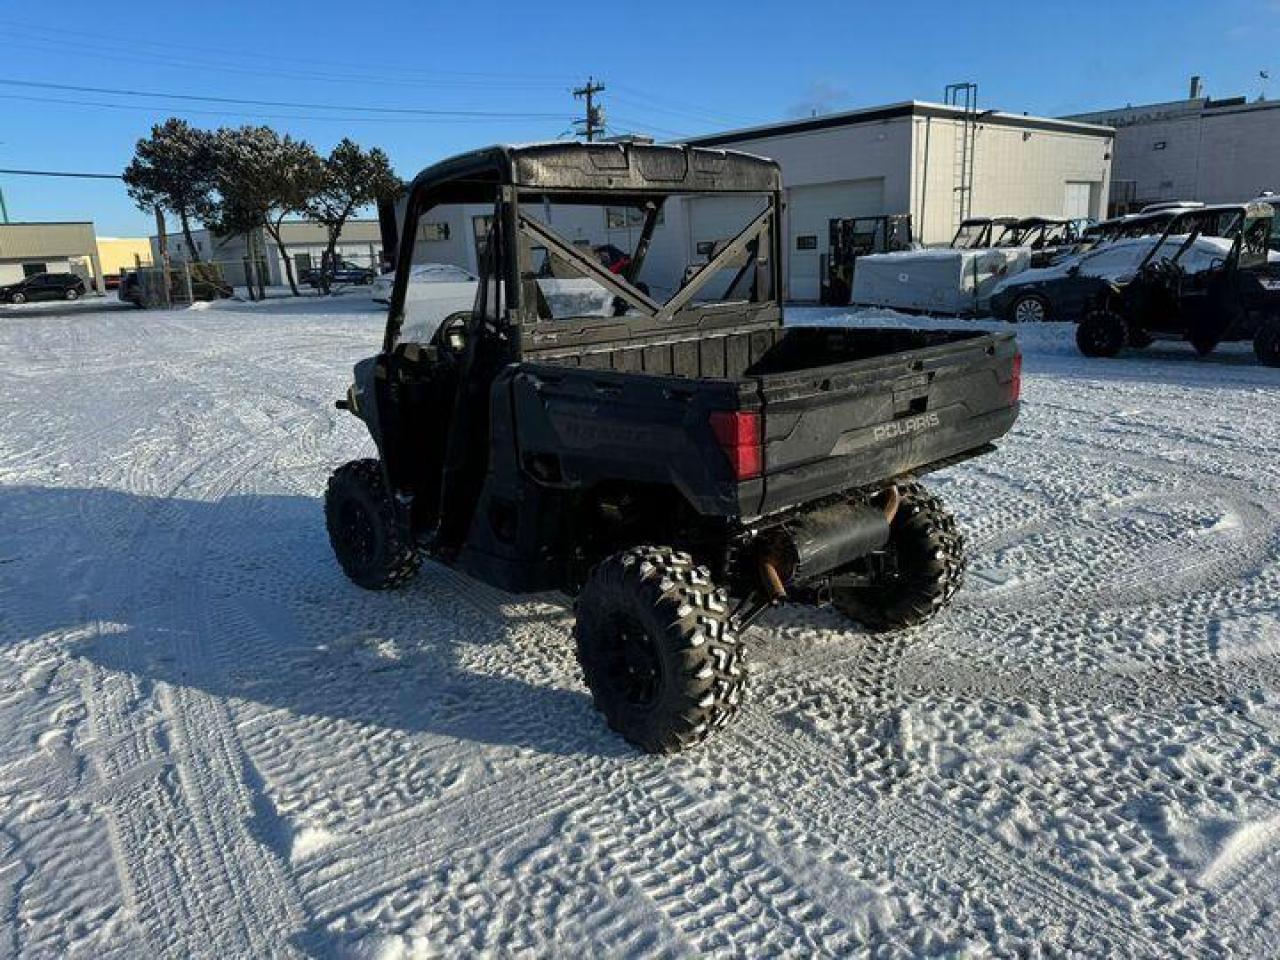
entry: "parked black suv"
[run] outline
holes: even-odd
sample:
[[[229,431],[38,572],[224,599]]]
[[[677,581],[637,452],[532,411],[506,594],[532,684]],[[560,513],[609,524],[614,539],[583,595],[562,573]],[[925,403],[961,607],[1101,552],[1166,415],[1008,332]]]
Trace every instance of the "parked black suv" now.
[[[345,261],[339,261],[326,271],[329,285],[367,285],[373,283],[377,273],[372,268],[363,266]],[[320,287],[322,279],[322,274],[320,270],[312,268],[302,272],[300,279],[302,283],[315,287]]]
[[[784,327],[781,316],[781,177],[776,163],[744,154],[679,146],[587,143],[490,148],[450,159],[421,173],[411,186],[401,237],[416,238],[420,219],[442,204],[483,204],[491,211],[474,306],[425,324],[422,298],[407,298],[415,244],[402,243],[382,352],[357,364],[353,385],[338,406],[362,418],[375,440],[380,458],[356,460],[333,472],[324,501],[328,533],[338,561],[351,580],[371,590],[401,586],[413,576],[424,554],[510,592],[562,590],[576,596],[576,646],[587,684],[609,725],[646,752],[677,752],[725,724],[740,702],[746,678],[742,632],[763,610],[786,599],[833,605],[875,630],[919,625],[944,607],[959,587],[965,563],[962,535],[944,505],[918,482],[919,475],[989,451],[1014,422],[1019,407],[1020,357],[1012,334],[901,329]],[[644,292],[639,279],[667,198],[710,194],[753,209],[741,231],[692,272],[665,303]],[[565,205],[633,207],[644,220],[627,268],[618,275],[542,217]],[[551,278],[538,268],[548,256],[558,264]]]
[[[0,287],[0,302],[19,304],[31,301],[50,300],[76,300],[85,293],[86,287],[83,279],[73,273],[40,273],[29,276],[18,282]]]

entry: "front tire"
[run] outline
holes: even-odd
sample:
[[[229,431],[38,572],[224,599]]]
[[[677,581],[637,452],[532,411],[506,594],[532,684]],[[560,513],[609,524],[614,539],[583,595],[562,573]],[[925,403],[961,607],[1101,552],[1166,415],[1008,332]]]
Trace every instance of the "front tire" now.
[[[1259,329],[1254,340],[1255,355],[1261,364],[1272,367],[1280,367],[1280,315],[1265,321]]]
[[[350,462],[337,469],[329,479],[325,499],[326,526],[335,556],[346,575],[356,584],[371,591],[398,588],[413,578],[422,562],[418,553],[401,532],[379,461],[370,458]]]
[[[1128,329],[1124,318],[1114,310],[1104,307],[1099,307],[1088,311],[1077,326],[1076,337],[1077,346],[1082,354],[1088,357],[1115,357],[1128,341]]]
[[[640,546],[615,554],[594,568],[576,601],[575,638],[578,658],[597,709],[603,714],[609,726],[634,745],[648,753],[675,753],[698,743],[729,720],[740,704],[746,677],[743,647],[730,623],[727,594],[713,584],[707,568],[696,565],[688,554],[663,547]]]
[[[883,552],[855,562],[843,584],[839,575],[832,582],[832,602],[836,609],[877,633],[908,629],[930,620],[948,605],[962,584],[967,564],[963,534],[942,501],[916,482],[900,486],[902,499],[891,527],[890,538]]]
[[[74,288],[69,288],[65,294],[65,299],[69,301],[74,301],[78,299],[80,295],[78,290]]]
[[[27,298],[25,294],[18,292],[11,295],[10,299],[10,303],[15,304],[23,304],[27,302]]]
[[[1016,299],[1010,310],[1010,321],[1016,323],[1043,323],[1049,321],[1051,314],[1048,302],[1038,295],[1029,294]]]

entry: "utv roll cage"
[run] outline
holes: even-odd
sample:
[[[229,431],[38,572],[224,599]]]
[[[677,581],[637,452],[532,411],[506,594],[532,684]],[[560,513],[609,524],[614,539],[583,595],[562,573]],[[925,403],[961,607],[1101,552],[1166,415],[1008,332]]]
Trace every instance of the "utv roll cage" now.
[[[1056,247],[1076,243],[1080,239],[1076,221],[1064,218],[1038,217],[1027,217],[1018,221],[1013,229],[1011,246],[1027,246],[1037,250],[1048,247]]]
[[[1224,261],[1234,266],[1252,266],[1266,261],[1273,209],[1269,203],[1227,204],[1179,209],[1171,215],[1155,242],[1137,267],[1135,275],[1139,275],[1157,259],[1176,265],[1201,236],[1207,236],[1233,240],[1233,246]],[[1184,236],[1173,255],[1160,256],[1160,252],[1171,237]],[[1266,228],[1259,249],[1257,231],[1248,228],[1263,223]]]
[[[952,249],[984,249],[999,245],[994,238],[1003,236],[1008,230],[1017,226],[1018,218],[1010,216],[1001,217],[973,217],[962,220],[950,244]]]
[[[649,144],[576,142],[487,147],[426,168],[412,182],[383,346],[386,353],[395,349],[401,332],[419,219],[440,204],[481,204],[492,209],[489,231],[481,246],[480,281],[472,317],[510,362],[529,355],[623,340],[640,343],[679,331],[723,329],[748,324],[781,325],[781,239],[777,224],[782,205],[780,171],[775,162],[735,151]],[[763,210],[709,259],[688,274],[672,297],[661,303],[638,281],[667,197],[708,193],[757,195],[765,198]],[[550,205],[633,206],[644,214],[639,239],[622,274],[614,274],[594,256],[541,221],[537,213]],[[553,318],[539,287],[535,251],[542,251],[614,296],[614,316]],[[697,295],[714,276],[737,268],[725,294],[733,294],[750,282],[747,297],[710,303],[697,301]]]

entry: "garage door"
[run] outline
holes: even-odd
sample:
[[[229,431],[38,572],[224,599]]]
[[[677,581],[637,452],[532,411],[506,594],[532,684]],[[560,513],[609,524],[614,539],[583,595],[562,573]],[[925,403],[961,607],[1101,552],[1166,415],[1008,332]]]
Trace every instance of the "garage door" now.
[[[1064,190],[1063,217],[1070,219],[1083,219],[1091,216],[1090,204],[1091,190],[1091,182],[1066,182]]]
[[[884,208],[884,178],[869,178],[826,184],[794,187],[787,190],[787,219],[788,295],[791,300],[816,301],[819,296],[819,273],[820,255],[827,252],[829,244],[829,221],[834,218],[881,215],[887,212]]]

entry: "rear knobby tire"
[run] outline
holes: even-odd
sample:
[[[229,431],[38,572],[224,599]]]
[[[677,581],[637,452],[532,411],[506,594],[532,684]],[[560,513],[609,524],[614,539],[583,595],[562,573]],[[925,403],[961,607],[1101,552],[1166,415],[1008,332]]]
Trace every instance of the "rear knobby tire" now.
[[[1280,316],[1265,320],[1257,332],[1254,341],[1255,354],[1259,362],[1269,367],[1280,367]]]
[[[419,554],[400,529],[379,461],[371,458],[350,462],[337,469],[329,479],[325,499],[326,526],[335,556],[346,575],[356,584],[367,589],[382,590],[400,587],[413,578],[421,563]]]
[[[953,517],[940,499],[929,493],[918,482],[899,486],[902,499],[890,531],[890,538],[885,548],[883,569],[878,567],[879,558],[858,561],[855,567],[856,579],[844,584],[837,575],[832,585],[832,603],[838,610],[875,632],[888,632],[915,627],[931,619],[948,605],[962,584],[967,563],[964,539]]]
[[[1104,307],[1099,307],[1088,310],[1077,326],[1076,337],[1077,345],[1081,353],[1088,357],[1115,357],[1126,344],[1129,338],[1128,327],[1123,317],[1115,311]]]
[[[639,546],[608,557],[593,569],[577,599],[574,632],[578,658],[597,709],[603,714],[609,726],[638,748],[649,753],[674,753],[695,745],[729,720],[740,704],[746,677],[744,649],[730,622],[727,593],[715,586],[707,569],[697,565],[688,554],[663,547]]]

